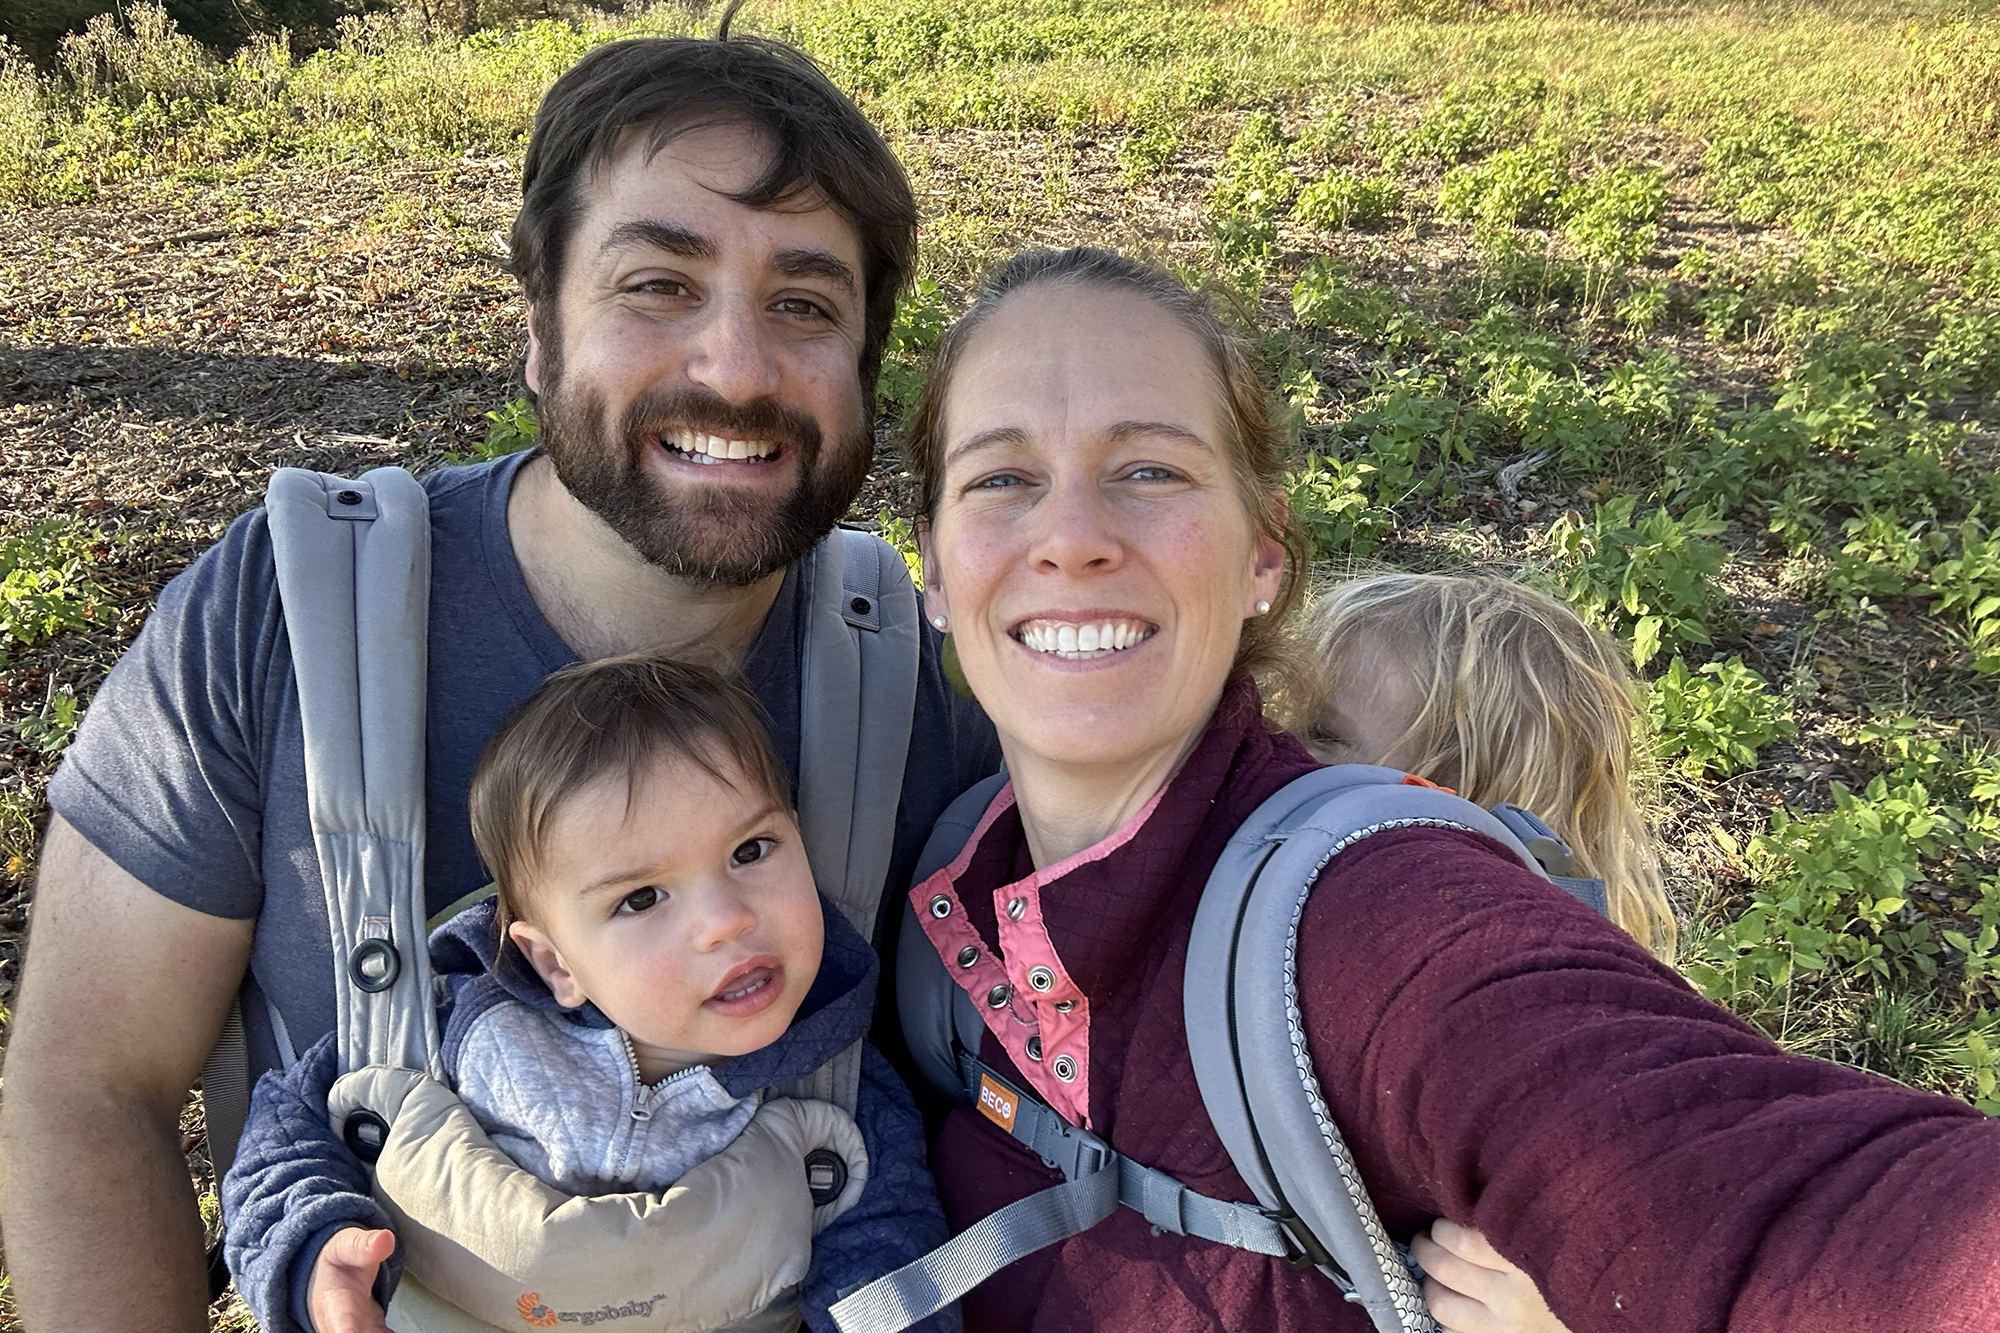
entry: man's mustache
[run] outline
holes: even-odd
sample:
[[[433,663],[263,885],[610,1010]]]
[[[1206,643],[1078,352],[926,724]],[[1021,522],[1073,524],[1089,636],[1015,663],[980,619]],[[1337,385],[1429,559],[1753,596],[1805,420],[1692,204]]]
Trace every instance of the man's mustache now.
[[[628,441],[647,436],[665,436],[677,431],[689,431],[729,438],[763,440],[795,449],[808,458],[816,454],[822,439],[818,423],[810,416],[769,396],[736,405],[705,389],[688,387],[644,394],[633,401],[625,410],[622,433]]]

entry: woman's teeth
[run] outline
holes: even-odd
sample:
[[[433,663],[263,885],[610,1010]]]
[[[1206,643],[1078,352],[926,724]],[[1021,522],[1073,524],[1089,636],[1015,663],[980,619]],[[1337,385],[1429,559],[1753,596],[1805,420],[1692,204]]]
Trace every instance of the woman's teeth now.
[[[1106,620],[1092,623],[1035,622],[1023,627],[1017,634],[1018,641],[1033,651],[1055,655],[1066,660],[1078,660],[1106,655],[1132,647],[1152,635],[1153,628],[1140,622]]]
[[[662,437],[662,443],[678,455],[693,462],[705,464],[770,458],[776,451],[776,446],[769,441],[733,439],[698,432],[676,431]]]

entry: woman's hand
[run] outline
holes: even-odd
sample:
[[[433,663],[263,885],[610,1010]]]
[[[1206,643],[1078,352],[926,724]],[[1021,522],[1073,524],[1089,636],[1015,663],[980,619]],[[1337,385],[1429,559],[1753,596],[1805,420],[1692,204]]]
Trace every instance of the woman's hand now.
[[[1448,1333],[1569,1333],[1566,1328],[1550,1311],[1531,1277],[1497,1253],[1480,1232],[1440,1218],[1427,1231],[1418,1233],[1411,1244],[1414,1254],[1428,1275],[1424,1290],[1427,1307]]]
[[[317,1256],[308,1285],[307,1310],[318,1333],[389,1333],[383,1310],[374,1299],[373,1289],[379,1266],[394,1253],[395,1237],[390,1230],[347,1227],[330,1237]]]

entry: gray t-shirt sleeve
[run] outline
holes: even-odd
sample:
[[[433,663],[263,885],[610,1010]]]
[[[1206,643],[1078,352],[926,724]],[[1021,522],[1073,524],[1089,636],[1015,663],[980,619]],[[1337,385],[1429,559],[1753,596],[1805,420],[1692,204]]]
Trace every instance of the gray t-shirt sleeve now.
[[[269,682],[275,665],[289,681],[289,659],[275,664],[280,616],[263,511],[242,516],[220,541],[165,587],[154,612],[98,691],[48,791],[52,808],[109,858],[156,892],[202,912],[235,919],[257,916],[263,895],[260,865],[264,796],[260,783],[271,725]]]

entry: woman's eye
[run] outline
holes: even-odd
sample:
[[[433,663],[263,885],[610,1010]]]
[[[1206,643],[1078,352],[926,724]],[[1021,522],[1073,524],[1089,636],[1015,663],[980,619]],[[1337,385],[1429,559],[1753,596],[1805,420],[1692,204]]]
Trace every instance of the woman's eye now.
[[[1023,484],[1023,479],[1013,474],[995,474],[975,479],[965,488],[969,491],[1005,489]]]
[[[664,901],[666,896],[664,892],[652,886],[647,886],[634,891],[624,896],[619,903],[618,910],[622,913],[635,914],[644,912]]]
[[[1161,465],[1153,465],[1149,464],[1135,468],[1127,475],[1134,480],[1150,481],[1159,480],[1173,480],[1176,474],[1170,469]]]
[[[768,837],[761,837],[745,841],[735,849],[731,858],[733,866],[743,866],[753,864],[767,857],[776,845],[776,840]]]

